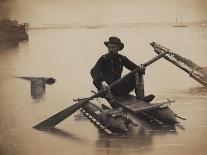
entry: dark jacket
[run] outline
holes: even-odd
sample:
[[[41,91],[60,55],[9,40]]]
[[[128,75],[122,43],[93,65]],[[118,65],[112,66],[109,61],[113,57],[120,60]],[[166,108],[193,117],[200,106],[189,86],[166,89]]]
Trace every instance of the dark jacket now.
[[[113,54],[109,53],[100,57],[96,64],[95,65],[91,70],[91,75],[94,81],[94,85],[99,89],[100,86],[102,81],[106,81],[109,84],[121,78],[121,75],[123,70],[123,66],[130,70],[132,70],[136,68],[137,67],[139,67],[127,58],[127,57],[120,54]]]

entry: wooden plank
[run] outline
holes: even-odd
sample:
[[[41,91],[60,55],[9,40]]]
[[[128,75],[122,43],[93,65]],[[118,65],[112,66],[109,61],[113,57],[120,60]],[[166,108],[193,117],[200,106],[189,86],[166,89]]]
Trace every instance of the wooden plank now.
[[[140,100],[137,100],[134,96],[130,95],[128,96],[122,97],[118,97],[117,100],[121,106],[122,106],[128,109],[133,112],[135,112],[140,109],[143,108],[149,107],[150,105],[150,104]]]
[[[117,100],[121,106],[129,110],[134,113],[137,113],[147,111],[154,109],[158,109],[163,108],[164,105],[166,108],[166,104],[170,103],[169,101],[155,104],[148,103],[141,100],[137,100],[134,96],[130,95],[126,97],[118,97]]]

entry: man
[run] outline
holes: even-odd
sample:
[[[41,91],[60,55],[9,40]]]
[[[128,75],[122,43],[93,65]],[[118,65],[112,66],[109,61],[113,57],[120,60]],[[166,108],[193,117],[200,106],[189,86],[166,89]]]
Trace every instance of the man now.
[[[108,49],[108,53],[100,57],[96,64],[95,65],[91,70],[91,75],[93,79],[93,83],[95,87],[99,90],[104,87],[106,88],[106,85],[108,85],[117,80],[120,78],[123,70],[123,67],[125,67],[131,71],[136,68],[139,67],[140,69],[135,79],[135,75],[128,78],[121,83],[118,84],[110,90],[111,93],[108,92],[104,94],[104,98],[108,101],[113,108],[117,107],[118,105],[115,99],[118,96],[127,96],[135,87],[135,92],[137,99],[140,99],[149,102],[154,98],[154,95],[144,96],[144,88],[142,88],[143,85],[141,76],[145,73],[145,68],[142,66],[138,66],[126,57],[118,53],[120,51],[124,48],[124,45],[119,38],[115,37],[111,37],[110,36],[109,41],[104,42],[105,45]]]

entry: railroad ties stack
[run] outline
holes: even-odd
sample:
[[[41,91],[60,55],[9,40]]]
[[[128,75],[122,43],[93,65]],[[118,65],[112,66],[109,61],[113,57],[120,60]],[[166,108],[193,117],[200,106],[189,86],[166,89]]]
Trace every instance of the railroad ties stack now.
[[[154,51],[158,54],[163,53],[167,51],[169,52],[163,56],[164,58],[176,66],[181,69],[188,74],[189,74],[189,76],[201,84],[205,87],[207,87],[207,67],[202,67],[198,65],[189,59],[182,56],[163,46],[157,43],[153,42],[149,44],[154,48]]]
[[[0,46],[7,45],[18,44],[19,42],[26,41],[29,39],[27,32],[29,25],[30,24],[26,23],[19,24],[17,20],[3,19],[1,19],[0,22]]]
[[[80,110],[84,115],[85,116],[96,126],[100,129],[104,131],[105,132],[110,135],[111,134],[113,134],[112,131],[111,131],[108,129],[103,125],[96,119],[92,116],[85,110],[81,108]]]

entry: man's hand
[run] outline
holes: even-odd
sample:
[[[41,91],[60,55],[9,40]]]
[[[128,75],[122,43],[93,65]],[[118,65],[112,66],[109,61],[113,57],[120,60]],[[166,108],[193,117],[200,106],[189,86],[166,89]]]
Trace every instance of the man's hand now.
[[[140,71],[138,71],[142,74],[146,74],[145,73],[146,68],[142,65],[140,67]]]
[[[101,84],[105,92],[109,92],[110,90],[110,88],[108,84],[107,84],[104,80]]]

